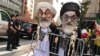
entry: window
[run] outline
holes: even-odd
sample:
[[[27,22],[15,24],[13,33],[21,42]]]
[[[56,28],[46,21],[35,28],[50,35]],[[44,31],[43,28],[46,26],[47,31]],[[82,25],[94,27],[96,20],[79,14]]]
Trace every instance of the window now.
[[[3,0],[5,2],[8,0]]]
[[[24,0],[19,0],[17,1],[22,2]]]
[[[32,5],[33,4],[33,0],[31,0]]]
[[[30,4],[30,7],[33,8],[33,6],[34,5]]]
[[[1,20],[6,21],[8,21],[10,19],[8,15],[6,15],[8,14],[2,11],[1,12]]]

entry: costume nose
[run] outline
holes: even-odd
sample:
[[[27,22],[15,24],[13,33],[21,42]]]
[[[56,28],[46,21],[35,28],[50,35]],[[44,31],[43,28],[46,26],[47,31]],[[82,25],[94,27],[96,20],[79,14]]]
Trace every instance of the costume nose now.
[[[71,22],[71,19],[69,17],[68,22]]]
[[[72,25],[70,18],[69,18],[67,22],[65,23],[68,25]]]
[[[44,14],[43,13],[42,18],[46,18],[46,15]]]

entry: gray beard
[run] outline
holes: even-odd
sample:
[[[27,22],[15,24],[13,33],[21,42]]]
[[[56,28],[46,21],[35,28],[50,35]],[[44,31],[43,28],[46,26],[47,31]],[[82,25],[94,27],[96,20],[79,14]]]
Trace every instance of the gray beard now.
[[[65,34],[71,34],[74,30],[76,27],[77,26],[69,26],[67,25],[63,27],[63,30]]]
[[[52,22],[40,22],[40,26],[43,27],[49,27],[51,23]]]

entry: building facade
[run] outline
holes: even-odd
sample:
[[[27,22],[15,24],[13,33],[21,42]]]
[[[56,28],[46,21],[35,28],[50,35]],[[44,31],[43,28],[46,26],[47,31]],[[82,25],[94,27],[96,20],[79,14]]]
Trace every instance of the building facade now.
[[[22,0],[22,3],[21,14],[23,17],[26,13],[27,5],[27,0]]]
[[[46,2],[48,2],[52,4],[53,2],[53,0],[23,0],[22,3],[22,9],[21,14],[23,17],[24,21],[30,21],[34,19],[35,9],[33,8],[36,8],[37,3],[45,1]]]
[[[30,14],[29,13],[30,19],[33,19],[34,9],[34,0],[27,0],[27,9]]]
[[[23,18],[24,21],[29,21],[33,19],[34,9],[34,0],[23,0],[22,2],[22,6],[21,10],[22,8],[21,14]]]
[[[91,1],[90,5],[88,5],[89,8],[87,12],[86,17],[96,17],[96,14],[99,13],[100,13],[100,0],[89,0]],[[89,1],[87,0],[82,0],[82,2]]]
[[[4,10],[10,13],[10,14],[14,14],[19,13],[21,12],[22,0],[0,0],[0,9]]]

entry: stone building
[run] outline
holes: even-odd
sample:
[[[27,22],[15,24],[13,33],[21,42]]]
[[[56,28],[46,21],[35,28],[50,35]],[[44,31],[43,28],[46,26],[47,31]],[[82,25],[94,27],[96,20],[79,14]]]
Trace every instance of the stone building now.
[[[22,12],[21,11],[22,4],[22,0],[0,0],[0,9],[4,10],[11,14],[14,14]]]
[[[88,6],[89,8],[87,12],[86,17],[95,17],[96,15],[96,13],[100,13],[100,0],[90,0],[91,2],[92,3]],[[83,2],[84,2],[89,0],[83,0]]]

